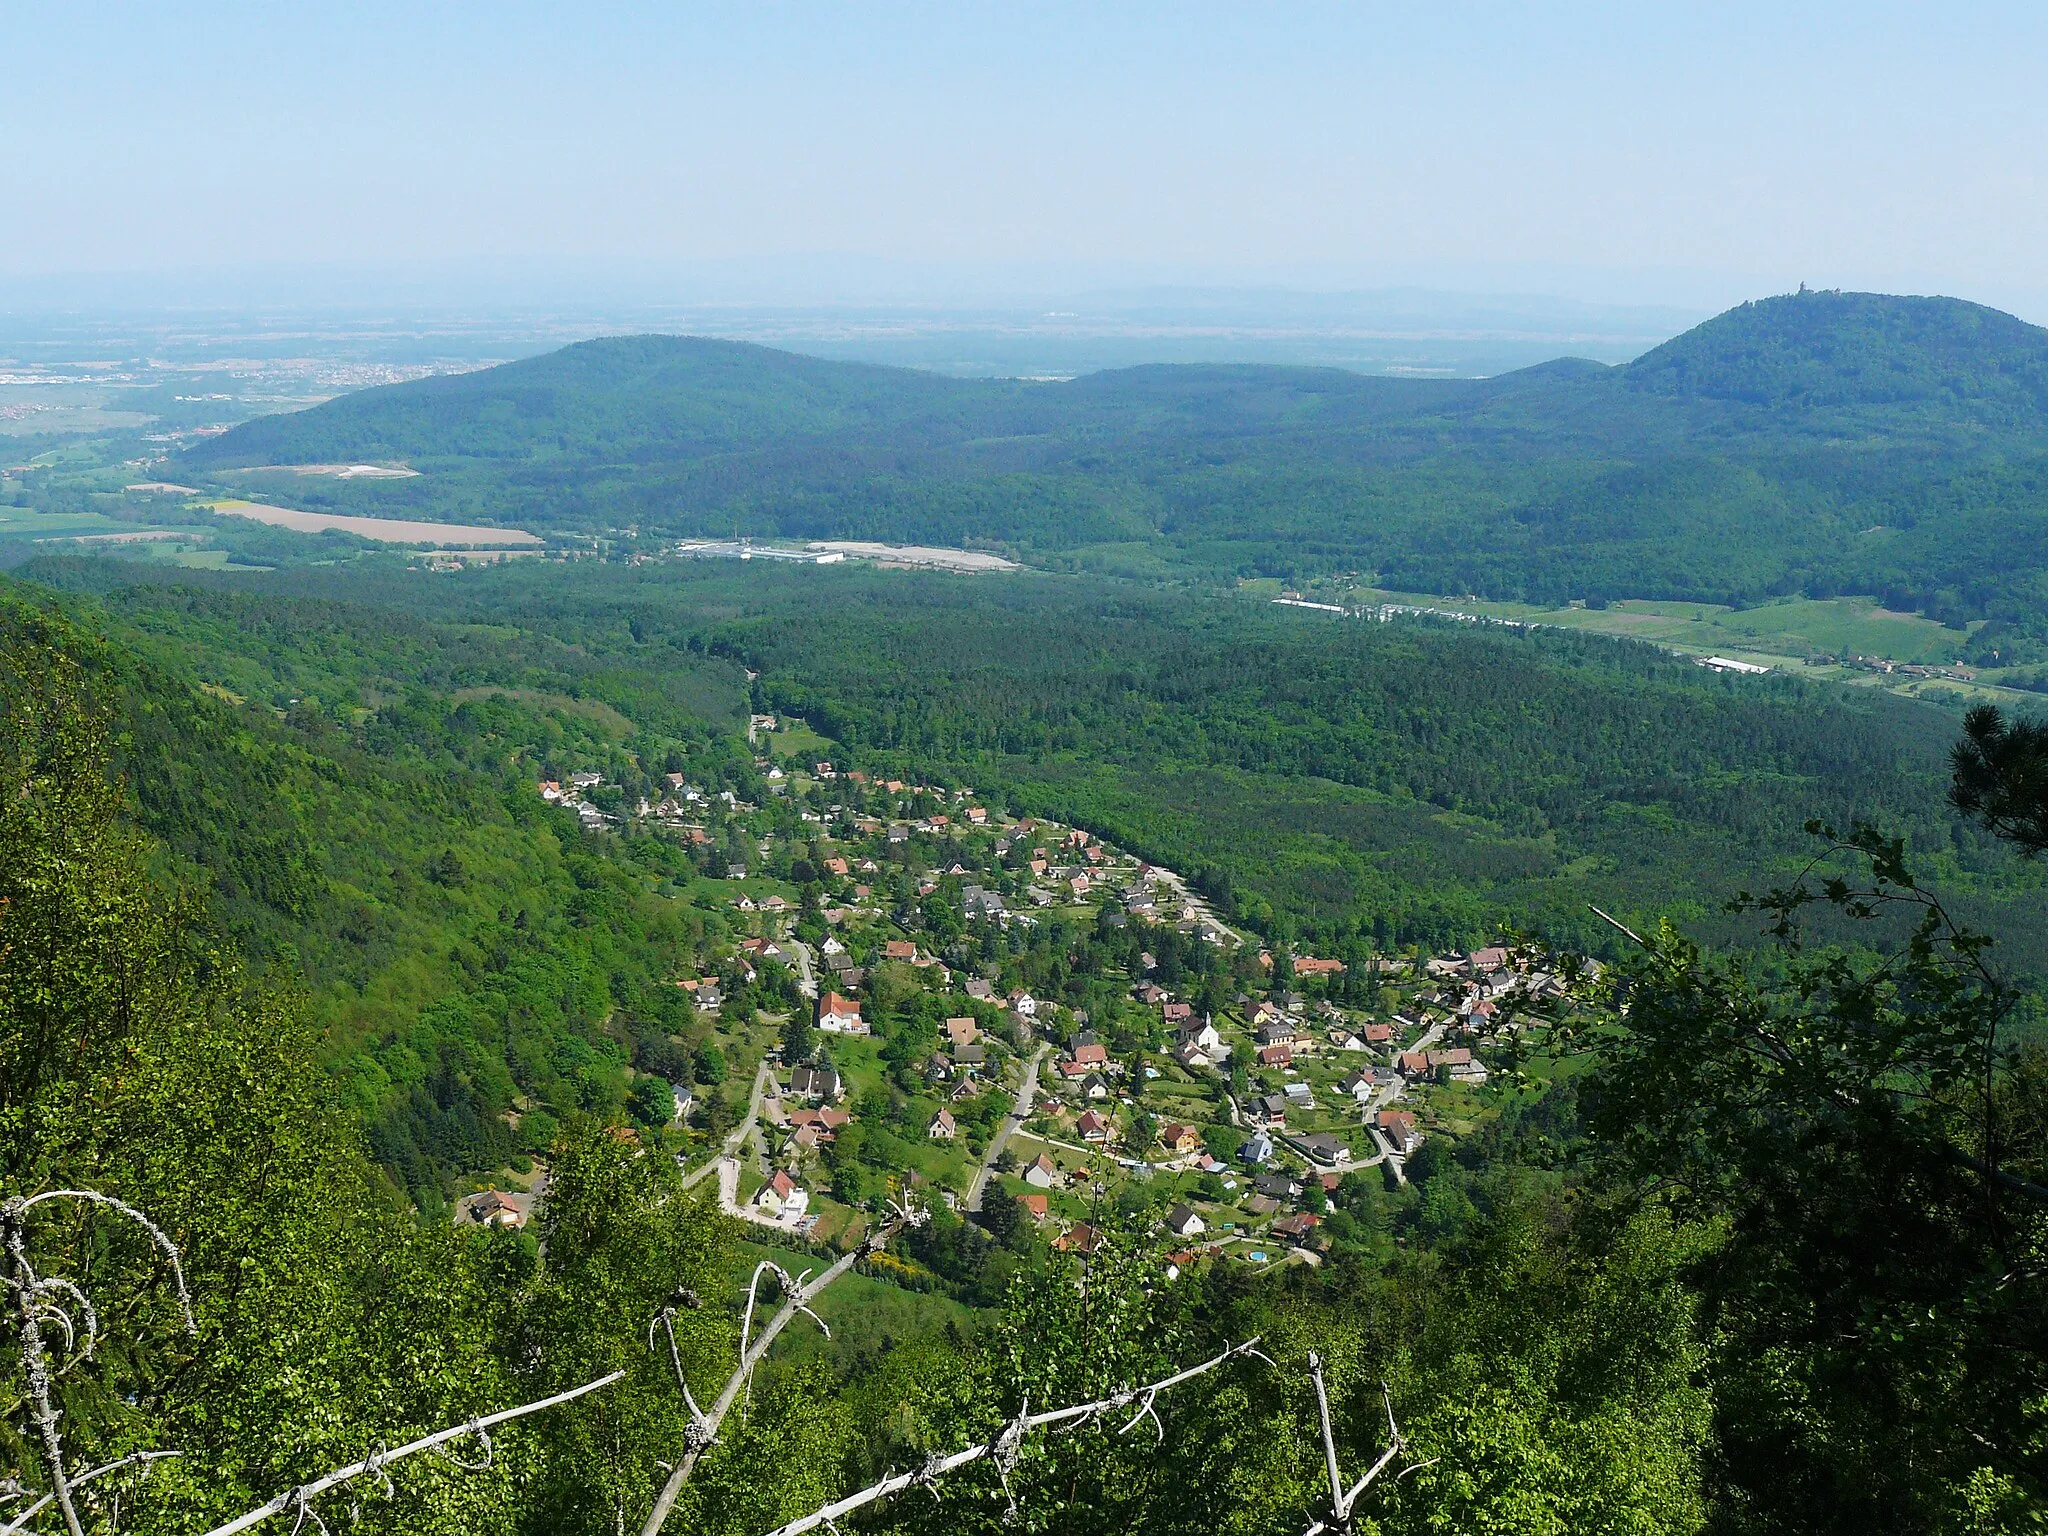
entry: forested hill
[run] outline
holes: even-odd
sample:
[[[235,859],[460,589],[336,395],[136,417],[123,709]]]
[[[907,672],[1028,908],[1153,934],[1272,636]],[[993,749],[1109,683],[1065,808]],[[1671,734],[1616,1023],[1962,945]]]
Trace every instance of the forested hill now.
[[[1631,389],[1735,402],[1772,409],[1925,408],[1930,416],[2037,430],[2048,417],[2048,332],[1994,309],[1947,298],[1900,299],[1859,293],[1805,293],[1746,304],[1652,350],[1622,370]]]
[[[1634,596],[1746,601],[1773,594],[1866,592],[1949,620],[2048,616],[2048,384],[2048,331],[1955,299],[1803,292],[1740,306],[1618,369],[1568,359],[1486,381],[1376,379],[1322,368],[1151,366],[1049,384],[948,379],[692,337],[600,339],[497,369],[364,391],[297,414],[260,419],[186,453],[178,473],[308,506],[494,521],[544,529],[862,537],[1005,545],[1040,563],[1206,574],[1368,572],[1390,587],[1548,600]],[[343,461],[405,462],[415,479],[339,481],[261,472],[263,466]]]

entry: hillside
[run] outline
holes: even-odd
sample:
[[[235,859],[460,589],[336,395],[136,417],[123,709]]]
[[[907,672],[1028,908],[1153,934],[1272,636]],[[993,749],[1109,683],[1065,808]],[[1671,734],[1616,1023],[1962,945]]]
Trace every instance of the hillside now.
[[[1592,637],[1337,624],[1232,601],[1173,602],[1117,584],[1029,577],[993,584],[914,581],[859,571],[531,565],[445,583],[320,569],[250,578],[182,572],[175,587],[116,563],[43,562],[26,574],[101,591],[123,634],[195,682],[285,706],[294,728],[337,764],[378,765],[416,736],[451,765],[441,795],[475,782],[453,768],[467,757],[585,750],[607,761],[704,737],[743,665],[755,672],[754,705],[811,719],[842,752],[900,773],[943,770],[1214,880],[1298,931],[1329,943],[1375,922],[1402,942],[1477,943],[1504,921],[1602,945],[1585,903],[1646,916],[1680,907],[1724,940],[1746,931],[1697,903],[1700,889],[1767,885],[1810,817],[1881,820],[1971,879],[2000,862],[1952,824],[1941,798],[1953,718],[1926,704],[1784,683],[1728,682],[1647,648]],[[380,891],[386,833],[308,821],[292,795],[274,815],[151,824],[238,892],[252,826],[273,825],[301,861],[364,872],[308,889],[302,918],[243,906],[245,934],[265,949],[289,941],[318,978],[351,956],[334,936],[363,890]],[[1965,903],[2028,968],[2048,968],[2036,881],[1970,891]],[[502,817],[500,779],[475,787],[487,811],[448,809],[480,833]],[[534,701],[505,721],[480,696],[495,687]],[[420,827],[403,836],[434,848],[459,836]],[[383,787],[395,804],[419,804],[419,790]],[[207,786],[239,781],[224,771],[193,776]],[[337,1018],[367,1005],[339,995]]]
[[[1390,1411],[1424,1457],[1395,1487],[1387,1528],[1506,1529],[1541,1497],[1541,1526],[1698,1532],[1708,1456],[1742,1458],[1729,1503],[1809,1487],[1808,1462],[1942,1516],[1897,1528],[1952,1532],[1952,1494],[2039,1391],[2040,1282],[2005,1261],[2041,1217],[1976,1177],[1977,1095],[1926,1095],[1852,1139],[1842,1113],[1901,1081],[1979,1082],[2016,1107],[2004,1161],[2021,1190],[2041,1176],[2037,1052],[2005,1065],[1965,1023],[2028,1024],[1946,966],[1968,941],[1876,954],[1899,924],[1805,914],[1842,955],[1775,946],[1720,899],[1792,876],[1812,846],[1800,819],[1875,817],[2028,983],[2043,971],[2042,874],[1941,804],[1953,718],[1913,701],[1707,673],[1648,648],[1570,634],[1347,622],[1253,602],[1029,573],[1004,582],[817,566],[530,561],[452,576],[377,564],[179,578],[116,560],[51,558],[0,587],[0,739],[14,793],[0,807],[0,1083],[5,1155],[45,1185],[117,1192],[182,1245],[200,1337],[188,1344],[142,1242],[43,1218],[32,1230],[136,1348],[72,1375],[65,1441],[102,1463],[159,1419],[180,1457],[122,1492],[137,1529],[205,1529],[344,1458],[587,1383],[592,1393],[494,1441],[506,1472],[394,1481],[361,1530],[595,1535],[638,1524],[749,1337],[764,1351],[804,1297],[742,1299],[764,1260],[844,1281],[753,1377],[751,1406],[719,1429],[671,1529],[764,1532],[943,1445],[987,1447],[1019,1409],[1167,1377],[1258,1338],[1258,1370],[1181,1386],[1151,1441],[1082,1422],[1009,1470],[884,1507],[875,1530],[1059,1529],[1066,1510],[1139,1533],[1308,1529],[1327,1455],[1305,1350],[1338,1365],[1347,1459],[1365,1466]],[[1487,946],[1500,920],[1599,953],[1624,991],[1532,1004],[1574,966]],[[1659,917],[1751,956],[1694,953]],[[1217,1445],[1266,1447],[1217,1480]],[[1588,903],[1655,937],[1627,945]]]
[[[1896,299],[1867,293],[1804,292],[1748,303],[1656,348],[1621,370],[1629,387],[1657,394],[1737,402],[1773,410],[1911,406],[1927,408],[1929,415],[2035,429],[2048,417],[2048,332],[1991,308],[1947,298]]]
[[[2048,332],[1958,300],[1805,292],[1741,306],[1617,369],[1567,360],[1485,381],[1414,381],[1275,367],[1143,367],[1050,384],[946,379],[687,337],[603,339],[485,372],[367,390],[300,413],[250,422],[185,454],[178,473],[311,507],[498,522],[544,529],[874,538],[1004,545],[1042,564],[1216,576],[1362,570],[1389,587],[1547,601],[1586,596],[1752,601],[1768,595],[1867,592],[1947,620],[2039,617],[2048,534]],[[260,466],[338,460],[404,461],[419,477],[369,483],[262,474]]]

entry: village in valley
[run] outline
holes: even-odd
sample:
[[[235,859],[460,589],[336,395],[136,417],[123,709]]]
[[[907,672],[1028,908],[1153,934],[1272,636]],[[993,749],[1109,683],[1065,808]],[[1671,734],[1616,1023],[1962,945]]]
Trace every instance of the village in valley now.
[[[595,769],[570,772],[537,787],[590,837],[663,838],[689,849],[725,920],[698,973],[674,978],[695,1023],[676,1037],[665,1086],[670,1124],[646,1131],[766,1240],[847,1246],[894,1202],[944,1212],[934,1230],[974,1231],[971,1243],[1087,1253],[1112,1233],[1149,1245],[1172,1274],[1203,1263],[1316,1264],[1334,1246],[1387,1244],[1387,1210],[1528,1085],[1530,1062],[1569,1071],[1526,1049],[1545,1009],[1569,994],[1547,957],[1499,946],[1440,956],[1409,950],[1346,960],[1293,951],[1237,929],[1189,879],[1073,826],[1022,813],[965,785],[922,784],[835,765],[803,722],[756,714],[748,726],[752,774],[665,772],[646,794],[628,794]],[[458,1219],[523,1225],[531,1196],[483,1190],[458,1204]],[[952,1251],[917,1255],[943,1272]]]

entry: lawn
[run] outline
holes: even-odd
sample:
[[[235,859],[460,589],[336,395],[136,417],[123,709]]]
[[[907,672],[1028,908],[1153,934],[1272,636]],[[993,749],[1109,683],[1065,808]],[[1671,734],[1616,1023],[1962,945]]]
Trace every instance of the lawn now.
[[[807,764],[828,759],[837,746],[832,741],[814,731],[801,721],[792,722],[785,720],[782,728],[766,737],[770,755],[780,760],[797,759]]]
[[[916,1292],[856,1271],[847,1273],[824,1292],[813,1308],[831,1330],[831,1340],[802,1318],[795,1319],[776,1344],[772,1358],[779,1367],[874,1354],[898,1342],[940,1331],[950,1323],[970,1332],[978,1313],[947,1296]],[[742,1292],[755,1266],[765,1260],[775,1262],[794,1276],[808,1268],[816,1272],[830,1260],[791,1249],[742,1241],[734,1258],[733,1279]],[[773,1296],[773,1286],[764,1282],[764,1294]]]

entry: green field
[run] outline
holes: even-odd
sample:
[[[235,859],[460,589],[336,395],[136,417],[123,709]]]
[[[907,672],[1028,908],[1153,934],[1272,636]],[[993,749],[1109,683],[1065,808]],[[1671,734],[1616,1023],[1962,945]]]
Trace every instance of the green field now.
[[[1785,599],[1739,609],[1707,603],[1629,599],[1596,610],[1580,606],[1550,607],[1353,587],[1344,593],[1346,601],[1404,603],[1650,641],[1692,655],[1720,654],[1767,663],[1805,663],[1816,656],[1864,655],[1908,664],[1937,665],[1954,663],[1964,639],[1980,625],[1955,630],[1920,615],[1887,611],[1875,598]]]

